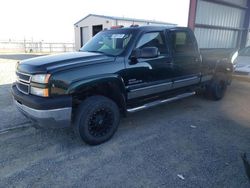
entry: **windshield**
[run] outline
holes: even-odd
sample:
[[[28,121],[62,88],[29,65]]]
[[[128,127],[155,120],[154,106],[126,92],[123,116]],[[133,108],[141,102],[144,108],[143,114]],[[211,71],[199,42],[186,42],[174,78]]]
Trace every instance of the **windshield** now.
[[[245,47],[247,48],[243,48],[243,49],[239,51],[239,56],[250,56],[250,47]]]
[[[127,47],[129,42],[130,42],[133,35],[131,34],[133,33],[129,33],[124,30],[116,30],[118,31],[106,32],[100,32],[81,48],[80,51],[91,52],[95,52],[102,53],[106,55],[117,56],[124,52]]]

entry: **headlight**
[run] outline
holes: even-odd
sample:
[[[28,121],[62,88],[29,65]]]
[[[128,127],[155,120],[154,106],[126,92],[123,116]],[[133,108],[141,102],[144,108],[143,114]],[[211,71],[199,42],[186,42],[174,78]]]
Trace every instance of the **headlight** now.
[[[48,88],[39,88],[31,86],[30,88],[30,92],[31,94],[43,97],[48,97],[49,95],[49,93]]]
[[[236,59],[238,56],[238,51],[236,51],[233,55],[231,59],[231,61],[234,65]]]
[[[44,84],[48,83],[50,76],[50,74],[35,74],[37,75],[33,75],[31,81],[34,82]]]

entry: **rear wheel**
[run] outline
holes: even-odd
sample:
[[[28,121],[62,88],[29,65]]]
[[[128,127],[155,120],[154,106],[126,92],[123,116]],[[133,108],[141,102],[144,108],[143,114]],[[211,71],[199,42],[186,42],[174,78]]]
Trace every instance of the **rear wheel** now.
[[[215,79],[214,81],[213,79],[209,85],[208,84],[206,88],[205,95],[209,98],[210,98],[214,100],[219,100],[223,98],[225,94],[227,88],[227,84],[226,80],[220,79]]]
[[[118,127],[120,118],[120,114],[118,106],[114,102],[108,98],[101,96],[92,96],[83,101],[78,108],[75,119],[74,124],[74,130],[77,135],[86,143],[91,145],[95,145],[100,144],[108,140],[113,136],[116,131]]]

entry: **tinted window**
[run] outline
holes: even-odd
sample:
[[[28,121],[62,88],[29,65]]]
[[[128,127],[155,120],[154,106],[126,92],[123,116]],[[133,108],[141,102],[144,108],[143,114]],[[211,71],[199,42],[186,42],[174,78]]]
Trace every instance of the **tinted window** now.
[[[182,31],[176,31],[172,33],[172,48],[175,53],[183,53],[194,52],[196,50],[194,45],[190,37],[188,32]]]
[[[151,33],[146,33],[142,35],[142,36],[138,42],[136,46],[136,48],[143,49],[141,48],[148,47],[157,47],[159,50],[160,54],[168,53],[167,52],[166,44],[165,42],[163,33],[159,32],[149,32]]]

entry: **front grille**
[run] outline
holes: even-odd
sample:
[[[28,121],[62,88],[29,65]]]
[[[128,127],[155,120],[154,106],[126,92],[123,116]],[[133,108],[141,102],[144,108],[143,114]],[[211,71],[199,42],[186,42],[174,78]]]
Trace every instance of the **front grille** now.
[[[25,84],[20,82],[17,82],[16,85],[18,90],[22,92],[22,93],[29,94],[29,84]]]
[[[16,82],[17,88],[18,90],[25,94],[29,94],[29,90],[30,86],[31,75],[25,73],[17,72],[16,71],[17,80],[17,84]]]
[[[26,83],[30,83],[31,75],[25,73],[17,72],[16,71],[17,79],[20,81],[22,81]]]

